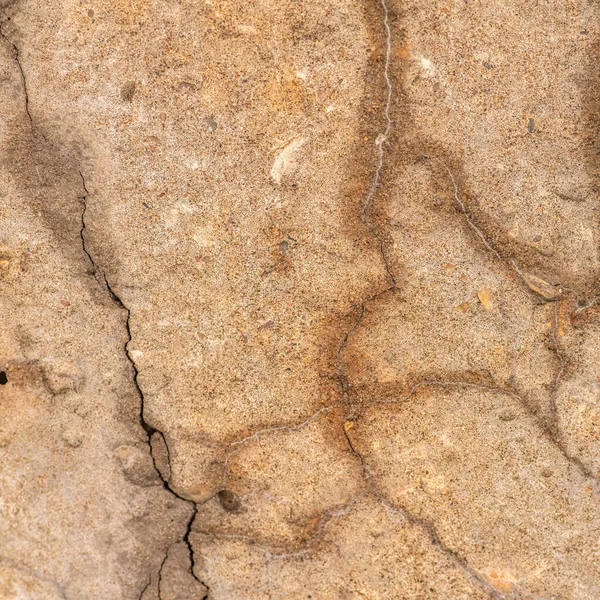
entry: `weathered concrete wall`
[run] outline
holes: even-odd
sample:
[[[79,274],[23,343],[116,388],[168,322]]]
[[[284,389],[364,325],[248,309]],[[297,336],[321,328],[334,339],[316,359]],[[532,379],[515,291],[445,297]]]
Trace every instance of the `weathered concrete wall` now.
[[[0,293],[3,321],[0,355],[0,598],[87,600],[382,599],[595,599],[600,597],[600,354],[598,168],[598,6],[581,0],[479,2],[404,0],[235,0],[16,0],[1,2],[0,85]]]

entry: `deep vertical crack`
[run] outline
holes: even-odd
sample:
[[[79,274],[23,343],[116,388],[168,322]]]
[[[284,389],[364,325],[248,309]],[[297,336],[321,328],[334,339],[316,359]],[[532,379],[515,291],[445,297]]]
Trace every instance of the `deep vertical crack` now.
[[[164,489],[180,500],[190,505],[193,510],[186,524],[186,530],[182,538],[187,547],[190,563],[189,571],[193,578],[207,589],[206,599],[209,588],[195,575],[195,562],[194,551],[190,539],[192,529],[198,510],[195,502],[179,494],[171,485],[169,479],[163,476],[157,465],[153,451],[151,438],[154,433],[159,433],[163,438],[167,452],[167,459],[169,463],[169,468],[171,472],[170,454],[164,433],[153,426],[145,419],[145,397],[139,382],[139,370],[129,351],[129,345],[132,341],[131,322],[131,310],[126,306],[110,284],[103,270],[97,263],[87,246],[85,233],[87,228],[86,222],[87,200],[89,193],[83,173],[78,170],[81,180],[84,193],[81,198],[83,206],[81,214],[81,221],[80,236],[82,248],[92,267],[94,276],[105,288],[113,301],[118,307],[126,312],[126,319],[125,323],[127,334],[127,338],[123,348],[126,357],[133,371],[133,382],[140,402],[139,407],[139,422],[147,437],[147,441],[154,468],[163,485]],[[168,550],[162,564],[167,560]]]
[[[169,549],[168,547],[164,558],[162,561],[159,568],[158,573],[157,588],[157,592],[159,600],[162,600],[162,575],[163,569],[168,559],[169,555]]]
[[[147,590],[148,590],[152,583],[152,578],[150,575],[148,582],[141,591],[138,597],[138,600],[143,600],[143,598]]]

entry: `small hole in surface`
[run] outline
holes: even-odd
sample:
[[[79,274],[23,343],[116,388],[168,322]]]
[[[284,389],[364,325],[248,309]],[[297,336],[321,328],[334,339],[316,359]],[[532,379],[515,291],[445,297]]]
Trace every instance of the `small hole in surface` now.
[[[4,385],[8,383],[8,379],[7,374],[5,371],[0,371],[0,385]]]
[[[241,502],[238,496],[231,490],[224,489],[219,491],[217,495],[220,503],[223,509],[229,512],[237,512],[241,506]]]

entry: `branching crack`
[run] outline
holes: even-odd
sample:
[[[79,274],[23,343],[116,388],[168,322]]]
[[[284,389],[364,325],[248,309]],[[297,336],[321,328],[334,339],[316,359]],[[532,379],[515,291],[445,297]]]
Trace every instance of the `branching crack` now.
[[[457,566],[466,572],[475,583],[496,598],[500,599],[505,597],[500,594],[475,570],[455,551],[445,546],[440,539],[434,526],[429,522],[414,515],[404,507],[397,506],[387,499],[380,489],[376,486],[367,466],[359,452],[354,451],[361,459],[363,470],[367,483],[351,498],[342,506],[324,511],[316,518],[317,522],[314,532],[305,542],[291,552],[283,548],[270,546],[251,536],[233,533],[215,533],[214,531],[202,530],[198,532],[215,540],[229,540],[240,541],[257,548],[264,554],[268,572],[273,561],[301,558],[311,554],[315,546],[320,542],[328,542],[335,546],[339,553],[339,548],[334,541],[325,537],[327,528],[330,523],[349,514],[360,499],[364,498],[370,495],[389,512],[397,514],[404,520],[423,531],[434,546]]]
[[[391,57],[391,29],[389,23],[389,11],[385,0],[381,0],[386,41],[386,51],[384,67],[384,77],[386,88],[386,99],[384,110],[386,128],[377,138],[378,159],[375,172],[361,210],[361,218],[367,225],[371,233],[378,241],[391,287],[366,299],[360,306],[359,315],[356,321],[346,333],[337,354],[339,380],[342,398],[347,398],[350,409],[350,415],[354,418],[355,408],[351,393],[344,374],[343,352],[351,336],[359,327],[365,315],[367,304],[388,292],[394,292],[396,288],[396,281],[385,251],[384,237],[371,220],[371,210],[374,197],[378,189],[385,158],[384,148],[392,128],[391,109],[393,90],[389,73]],[[388,509],[397,510],[410,522],[420,527],[428,536],[436,547],[496,599],[503,597],[484,577],[469,565],[468,561],[452,549],[443,544],[433,524],[417,517],[409,512],[405,507],[396,507],[387,500],[376,484],[363,455],[354,445],[344,423],[342,428],[350,450],[360,461],[364,475],[367,480],[367,486]],[[530,406],[518,392],[497,387],[489,388],[468,382],[427,381],[416,384],[407,395],[397,401],[407,400],[421,387],[427,385],[476,387],[488,391],[505,393],[518,400],[546,437],[560,452],[570,464],[574,465],[585,477],[595,479],[590,471],[575,457],[571,456],[553,434],[553,430],[530,410]],[[453,185],[454,199],[464,216],[468,225],[487,249],[503,263],[504,259],[474,222],[460,197],[457,183],[448,166],[436,157],[425,157],[439,163],[447,173]],[[555,393],[564,369],[564,360],[557,347],[557,353],[560,363],[560,368],[555,378],[553,389]],[[511,259],[509,263],[512,268],[530,289],[527,278],[515,261]],[[558,316],[556,312],[556,329]],[[573,291],[563,286],[568,291]]]
[[[324,538],[325,529],[329,523],[349,513],[354,505],[362,498],[368,494],[369,488],[365,485],[351,498],[341,506],[329,509],[324,511],[316,517],[316,525],[314,529],[314,533],[293,551],[289,551],[282,547],[270,546],[261,542],[254,537],[243,534],[229,533],[216,533],[213,531],[201,530],[198,532],[214,539],[225,539],[238,540],[254,546],[260,549],[263,553],[268,563],[275,560],[282,560],[304,556],[310,554],[312,547]]]
[[[392,33],[389,21],[389,11],[386,0],[380,0],[385,34],[385,54],[383,75],[385,83],[385,102],[384,107],[385,129],[376,138],[377,154],[377,163],[373,177],[361,210],[361,219],[378,242],[387,275],[390,282],[390,287],[365,299],[360,306],[358,319],[345,334],[337,354],[338,374],[342,398],[347,398],[350,409],[350,418],[354,418],[355,414],[354,402],[344,372],[343,353],[351,335],[358,329],[366,313],[366,306],[387,293],[395,293],[396,283],[385,248],[385,238],[371,219],[371,211],[374,198],[378,190],[385,159],[384,145],[389,144],[388,139],[392,129],[391,111],[393,92],[390,70],[392,51]],[[454,551],[444,546],[432,525],[420,521],[403,508],[400,511],[407,520],[418,525],[427,532],[434,545],[470,576],[480,585],[497,597],[495,590]],[[381,503],[383,496],[375,483],[362,454],[353,444],[345,423],[342,423],[342,430],[352,453],[360,460],[362,470],[367,482],[366,490],[371,489]],[[391,503],[385,503],[389,509]]]
[[[566,361],[558,343],[559,309],[559,303],[565,292],[572,294],[576,292],[567,286],[559,284],[560,294],[554,301],[554,322],[551,334],[553,345],[553,350],[557,358],[559,365],[551,385],[550,410],[550,416],[549,423],[544,422],[539,416],[532,411],[530,406],[516,390],[508,392],[518,399],[525,409],[538,424],[546,437],[560,450],[564,457],[587,477],[597,482],[598,479],[589,468],[587,468],[581,460],[567,452],[559,438],[559,429],[557,417],[556,396],[566,365]],[[499,252],[487,238],[483,232],[474,222],[460,197],[458,185],[454,176],[448,166],[437,157],[424,155],[423,158],[436,162],[446,171],[452,183],[454,199],[470,228],[482,242],[486,249],[502,262],[506,262]],[[529,289],[530,287],[527,277],[514,259],[509,259],[508,264]],[[598,297],[598,295],[576,312],[589,308],[594,305]]]
[[[360,326],[367,311],[367,305],[385,294],[396,290],[396,281],[387,255],[385,238],[371,216],[373,203],[379,189],[385,161],[385,151],[392,128],[391,112],[393,93],[390,71],[392,52],[392,34],[386,0],[380,0],[385,34],[385,52],[383,76],[385,84],[385,97],[384,110],[385,126],[376,138],[377,160],[375,170],[360,211],[360,218],[377,241],[390,287],[367,298],[352,309],[358,312],[358,317],[344,335],[337,353],[337,377],[341,391],[341,400],[320,408],[297,424],[272,426],[258,430],[230,444],[224,462],[221,488],[225,487],[230,460],[245,444],[271,433],[297,430],[347,401],[349,408],[348,419],[357,417],[354,402],[345,374],[343,354],[350,338]],[[503,598],[462,556],[442,542],[433,524],[414,515],[405,508],[390,501],[377,486],[363,455],[353,443],[343,422],[342,430],[351,451],[360,461],[366,485],[343,506],[325,511],[319,516],[313,535],[298,549],[292,552],[267,547],[249,536],[230,534],[216,534],[199,530],[203,534],[218,538],[243,540],[255,545],[263,551],[268,562],[298,557],[310,552],[311,547],[323,539],[329,523],[348,514],[360,499],[372,492],[381,505],[421,529],[438,549],[494,597]],[[199,506],[173,489],[169,478],[164,477],[158,468],[152,450],[151,437],[158,432],[163,438],[167,452],[167,459],[170,465],[169,450],[164,433],[150,424],[145,417],[145,398],[139,383],[139,371],[129,351],[129,346],[132,341],[131,312],[111,285],[104,271],[96,261],[86,242],[86,216],[89,193],[83,173],[79,171],[83,189],[80,235],[81,247],[91,266],[94,277],[105,288],[114,304],[126,313],[125,323],[127,338],[123,349],[133,371],[133,381],[139,400],[139,423],[145,433],[155,469],[165,489],[178,499],[189,504],[192,509],[182,540],[186,545],[190,563],[189,573],[208,590],[208,586],[197,577],[194,552],[190,539]],[[470,382],[433,380],[416,383],[406,395],[395,399],[386,399],[371,403],[400,403],[408,400],[422,387],[430,386],[475,388],[489,392],[506,394],[518,401],[552,444],[586,477],[597,480],[578,458],[569,455],[556,436],[555,425],[548,425],[533,412],[524,397],[516,389],[481,385]],[[438,158],[427,155],[427,159],[437,162],[447,173],[452,183],[455,201],[464,216],[469,227],[491,253],[503,263],[507,261],[474,222],[460,197],[458,185],[449,167]],[[565,360],[558,346],[558,302],[555,302],[554,328],[552,334],[557,355],[560,363],[552,387],[552,415],[556,421],[556,393],[565,368]],[[21,64],[19,48],[5,35],[0,22],[0,35],[11,45],[23,84],[25,109],[32,131],[37,131],[32,117],[25,73]],[[163,569],[169,556],[168,547],[158,571],[158,594],[160,599]],[[509,265],[527,285],[527,278],[514,259],[508,259]],[[592,306],[600,296],[597,296],[585,306],[575,311],[579,312]],[[151,577],[139,598],[152,583]],[[39,135],[46,141],[44,134],[38,130]]]
[[[346,427],[346,418],[341,428],[351,451],[360,461],[363,473],[367,482],[357,495],[352,498],[341,508],[326,511],[319,516],[314,534],[306,542],[302,547],[292,552],[267,547],[254,538],[239,534],[219,534],[207,531],[200,532],[217,539],[233,539],[247,542],[259,548],[265,556],[268,570],[272,561],[302,556],[310,551],[312,545],[323,539],[326,526],[329,522],[348,513],[358,500],[371,491],[388,510],[393,509],[413,524],[418,525],[430,538],[433,544],[480,585],[495,597],[501,597],[483,577],[469,566],[467,562],[454,551],[444,546],[432,525],[420,520],[403,508],[392,507],[375,484],[363,456],[353,444]],[[391,109],[393,91],[389,71],[391,56],[391,29],[389,25],[389,12],[385,0],[381,0],[384,27],[386,35],[386,50],[384,70],[384,78],[386,85],[385,121],[386,125],[384,131],[378,135],[376,142],[378,159],[374,175],[363,203],[360,216],[372,235],[378,240],[380,250],[388,277],[391,283],[390,287],[367,298],[352,309],[358,312],[358,317],[344,335],[337,353],[337,377],[341,392],[341,402],[347,401],[349,408],[348,418],[355,418],[355,408],[344,370],[343,352],[351,336],[359,327],[366,313],[367,305],[388,293],[395,293],[396,281],[386,254],[384,238],[372,221],[370,214],[374,197],[378,189],[385,158],[384,147],[392,128]],[[282,425],[261,429],[231,444],[229,452],[225,458],[222,485],[225,485],[229,462],[239,447],[250,441],[272,432],[296,430],[306,425],[319,416],[339,405],[339,403],[321,408],[296,425]]]
[[[240,450],[242,446],[253,440],[257,440],[264,435],[277,432],[286,431],[296,431],[307,425],[321,415],[332,410],[341,403],[337,402],[330,405],[323,406],[300,422],[296,424],[288,425],[277,425],[257,430],[253,433],[231,443],[228,447],[229,451],[224,460],[223,473],[220,486],[214,493],[210,495],[209,499],[215,496],[218,492],[226,487],[228,468],[231,458]]]

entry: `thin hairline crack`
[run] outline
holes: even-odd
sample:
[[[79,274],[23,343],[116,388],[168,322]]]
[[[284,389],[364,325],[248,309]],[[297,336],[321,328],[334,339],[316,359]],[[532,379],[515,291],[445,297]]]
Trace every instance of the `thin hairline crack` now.
[[[539,425],[545,435],[561,452],[567,459],[587,477],[598,482],[598,478],[592,472],[581,460],[569,453],[564,447],[560,438],[560,429],[558,421],[556,398],[567,364],[566,358],[560,347],[558,338],[559,320],[559,303],[570,295],[577,296],[577,291],[559,282],[559,294],[549,302],[554,303],[553,316],[553,327],[550,335],[552,342],[552,349],[558,362],[558,366],[550,387],[550,409],[549,422],[545,423],[534,412],[518,391],[514,390],[513,394],[521,399],[521,403],[525,409]],[[446,173],[451,181],[454,201],[465,219],[468,226],[489,252],[498,259],[501,264],[506,265],[513,271],[532,294],[538,295],[530,286],[527,275],[519,266],[514,258],[505,259],[481,229],[477,226],[460,196],[458,183],[451,170],[446,163],[436,156],[423,154],[422,158],[437,163]],[[576,314],[593,306],[599,296],[596,296],[585,305],[573,313]]]
[[[3,26],[6,21],[0,21],[0,36],[12,47],[13,57],[18,68],[22,84],[24,97],[24,107],[32,132],[37,133],[44,141],[48,141],[43,132],[35,125],[30,109],[30,102],[27,81],[20,57],[20,51],[17,45],[4,33]]]
[[[390,283],[389,287],[364,299],[360,305],[358,318],[344,336],[337,354],[338,374],[342,398],[347,397],[350,410],[350,418],[355,418],[354,402],[344,372],[343,352],[351,336],[360,326],[366,313],[368,305],[386,294],[396,292],[397,284],[385,247],[385,238],[371,218],[371,211],[374,199],[379,189],[382,171],[385,163],[385,153],[384,146],[388,145],[388,139],[393,127],[391,112],[393,96],[393,88],[390,72],[392,53],[392,32],[389,21],[389,10],[386,0],[380,0],[383,27],[385,36],[385,51],[383,77],[385,84],[385,94],[384,113],[385,129],[376,137],[377,157],[376,167],[359,215],[371,234],[378,242],[386,273]],[[417,525],[426,532],[436,547],[479,585],[495,597],[500,597],[490,584],[453,550],[446,547],[431,524],[426,524],[403,507],[396,509],[410,522]],[[376,484],[363,455],[353,444],[344,421],[342,429],[351,452],[360,462],[367,488],[372,490],[381,503],[383,495]],[[391,503],[387,502],[384,506],[391,507]]]

